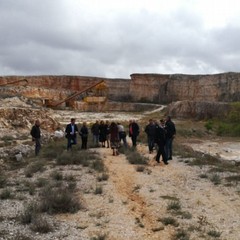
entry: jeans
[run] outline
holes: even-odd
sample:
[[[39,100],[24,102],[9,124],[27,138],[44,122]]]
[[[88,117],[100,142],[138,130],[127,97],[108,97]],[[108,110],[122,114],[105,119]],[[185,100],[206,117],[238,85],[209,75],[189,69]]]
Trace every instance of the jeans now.
[[[94,135],[93,133],[93,142],[94,146],[99,146],[99,135]]]
[[[39,154],[41,147],[41,145],[40,138],[35,138],[35,155],[37,156]]]
[[[154,147],[155,141],[154,142],[154,137],[148,136],[148,144],[149,152],[152,152]]]
[[[73,147],[71,146],[77,144],[77,142],[76,137],[68,137],[67,141],[68,139],[67,146],[67,150],[71,149]]]

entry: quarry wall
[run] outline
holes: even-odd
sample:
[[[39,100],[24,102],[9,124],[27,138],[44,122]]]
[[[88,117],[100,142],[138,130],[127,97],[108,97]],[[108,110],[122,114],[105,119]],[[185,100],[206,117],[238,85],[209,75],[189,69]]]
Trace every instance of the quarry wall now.
[[[94,77],[74,76],[10,76],[0,77],[0,84],[23,79],[28,79],[28,84],[22,87],[22,83],[14,84],[14,86],[19,85],[18,89],[14,89],[10,86],[3,86],[5,90],[18,92],[28,97],[42,97],[57,100],[61,100],[73,93],[81,90],[102,80],[104,80],[108,88],[108,99],[115,101],[124,101],[147,102],[165,104],[177,101],[191,100],[192,101],[206,101],[225,102],[240,101],[240,73],[228,72],[230,73],[226,73],[207,75],[163,74],[132,74],[130,79],[114,79]],[[3,87],[0,87],[0,92],[3,92]]]

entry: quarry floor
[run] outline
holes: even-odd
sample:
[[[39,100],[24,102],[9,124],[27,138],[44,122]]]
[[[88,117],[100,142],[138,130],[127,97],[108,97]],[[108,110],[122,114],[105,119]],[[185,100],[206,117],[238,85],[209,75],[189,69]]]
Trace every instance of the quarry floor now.
[[[148,164],[140,171],[133,165],[128,162],[125,155],[112,156],[112,151],[108,148],[93,148],[101,157],[108,171],[109,177],[107,181],[98,183],[89,171],[82,167],[64,166],[57,169],[65,174],[71,172],[78,180],[78,188],[84,186],[90,190],[84,192],[81,196],[86,204],[86,210],[71,214],[61,214],[54,216],[54,221],[57,221],[57,227],[53,232],[44,234],[30,232],[27,226],[20,225],[16,217],[25,204],[16,200],[0,200],[0,239],[16,239],[16,233],[30,237],[24,239],[49,240],[47,239],[86,240],[108,239],[115,240],[160,240],[189,239],[193,240],[206,239],[240,240],[240,190],[239,181],[228,183],[224,178],[237,175],[228,172],[216,173],[221,179],[221,184],[216,184],[210,180],[216,176],[215,172],[211,172],[208,166],[189,166],[188,162],[192,160],[177,155],[173,155],[173,160],[169,161],[169,165],[157,164],[154,158],[156,153],[149,154],[146,144],[138,144],[137,151],[148,159]],[[224,160],[231,161],[240,161],[239,156],[240,142],[221,139],[191,139],[184,141],[188,145],[200,152],[220,157]],[[132,119],[140,120],[143,115],[128,113],[79,113],[68,111],[56,111],[53,116],[64,125],[69,122],[70,117],[75,117],[78,124],[84,121],[91,122],[102,119],[125,121]],[[24,173],[20,171],[15,171],[10,173],[13,180],[24,181]],[[103,194],[94,194],[95,186],[102,186]],[[52,168],[43,173],[38,173],[37,178],[42,177]],[[177,202],[180,206],[177,212],[173,207]]]

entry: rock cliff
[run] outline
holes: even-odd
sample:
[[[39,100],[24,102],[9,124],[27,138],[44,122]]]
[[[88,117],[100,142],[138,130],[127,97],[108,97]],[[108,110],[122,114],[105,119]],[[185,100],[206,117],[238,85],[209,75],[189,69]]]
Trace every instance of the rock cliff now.
[[[0,90],[2,92],[8,92],[13,95],[19,94],[31,98],[41,98],[54,100],[58,101],[64,99],[68,96],[102,80],[104,80],[108,88],[108,99],[115,101],[128,101],[167,104],[172,102],[188,100],[193,101],[202,101],[225,102],[240,101],[240,73],[235,73],[231,72],[227,73],[208,75],[160,74],[132,74],[130,79],[114,79],[93,77],[75,76],[12,76],[0,77]],[[27,78],[26,86],[22,86],[23,83],[17,83],[13,86],[19,86],[15,89],[12,85],[2,86],[4,83],[15,81]]]
[[[221,73],[223,74],[203,75],[193,75],[175,74],[171,75],[155,74],[132,74],[131,77],[130,91],[132,98],[136,101],[143,100],[160,103],[169,103],[177,101],[189,100],[196,101],[204,101],[225,102],[240,101],[240,73]]]

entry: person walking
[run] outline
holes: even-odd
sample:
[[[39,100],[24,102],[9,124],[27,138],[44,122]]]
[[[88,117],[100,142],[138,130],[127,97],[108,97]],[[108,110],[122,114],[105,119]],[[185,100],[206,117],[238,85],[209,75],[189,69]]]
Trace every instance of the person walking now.
[[[99,127],[99,142],[101,143],[101,147],[105,147],[105,143],[107,138],[107,130],[106,125],[103,120],[102,122],[101,120]]]
[[[119,138],[118,127],[116,123],[114,122],[113,121],[110,125],[110,139],[111,147],[113,151],[113,156],[119,155],[118,149],[119,145]]]
[[[110,146],[110,125],[108,119],[105,124],[106,128],[107,135],[106,136],[107,148],[111,147]]]
[[[126,134],[124,127],[121,123],[117,123],[119,136],[119,142],[120,144],[122,140],[123,142],[124,147],[127,147]]]
[[[158,149],[156,157],[156,160],[159,164],[160,162],[160,158],[162,155],[162,159],[165,165],[169,164],[168,163],[166,154],[165,150],[166,138],[166,133],[164,129],[161,125],[156,125],[156,129],[155,142],[157,143],[158,147]]]
[[[93,137],[93,143],[95,147],[99,147],[99,122],[98,120],[92,125],[91,130]]]
[[[34,125],[31,130],[30,133],[32,137],[32,139],[35,143],[35,155],[36,157],[39,153],[41,148],[41,140],[40,142],[41,137],[40,122],[39,120],[36,120]]]
[[[145,128],[145,133],[147,134],[147,138],[148,142],[149,153],[152,153],[153,151],[154,146],[155,142],[156,128],[156,126],[153,120],[151,119],[150,119],[148,124]]]
[[[78,128],[76,124],[75,123],[75,118],[71,118],[71,122],[66,126],[65,132],[67,140],[67,150],[70,151],[68,150],[72,149],[72,145],[76,145],[77,143],[77,135],[76,133],[78,132]]]
[[[168,160],[172,160],[172,146],[173,140],[176,134],[176,130],[175,125],[172,121],[170,116],[169,115],[166,119],[165,125],[166,133],[166,152],[167,158]]]
[[[132,146],[135,147],[136,147],[137,139],[138,136],[140,132],[140,130],[139,126],[135,120],[130,120],[129,125],[129,137],[131,137],[132,142]]]
[[[87,149],[88,135],[88,131],[89,133],[88,129],[87,124],[86,122],[83,122],[83,124],[81,128],[80,129],[79,135],[81,136],[82,144],[81,149]]]

